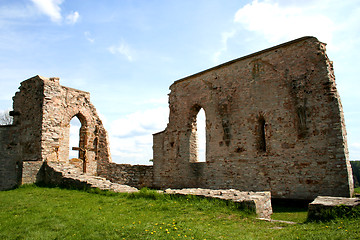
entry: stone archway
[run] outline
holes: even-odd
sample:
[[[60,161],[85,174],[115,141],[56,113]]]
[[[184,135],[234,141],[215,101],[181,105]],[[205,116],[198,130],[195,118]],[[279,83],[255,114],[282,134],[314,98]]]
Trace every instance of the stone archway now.
[[[190,113],[190,122],[189,127],[191,127],[191,133],[189,139],[189,162],[195,163],[196,162],[206,162],[206,131],[205,127],[206,123],[206,118],[205,109],[199,105],[196,105],[191,108]]]
[[[78,113],[72,117],[69,123],[69,126],[72,119],[76,118],[79,120],[80,124],[79,132],[76,134],[80,134],[78,136],[78,141],[75,146],[70,146],[70,148],[69,149],[75,150],[73,151],[78,151],[77,158],[74,158],[70,159],[70,163],[71,163],[81,169],[82,172],[86,173],[87,171],[87,165],[88,161],[87,156],[87,150],[88,148],[86,147],[88,138],[87,123],[86,119],[84,115],[80,113]],[[72,144],[71,139],[71,135],[72,133],[70,131],[69,135],[69,144],[71,145]],[[72,128],[70,127],[69,127],[69,131]]]

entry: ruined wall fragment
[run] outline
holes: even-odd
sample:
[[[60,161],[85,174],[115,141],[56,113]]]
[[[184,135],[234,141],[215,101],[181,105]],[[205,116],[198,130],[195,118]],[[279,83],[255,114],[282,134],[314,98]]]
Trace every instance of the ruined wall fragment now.
[[[344,120],[339,96],[337,92],[332,65],[325,52],[325,45],[312,37],[305,37],[223,64],[175,82],[170,86],[169,104],[170,110],[169,123],[165,131],[154,134],[154,184],[159,187],[168,188],[198,187],[216,189],[231,188],[243,191],[270,191],[274,198],[312,199],[319,195],[350,197],[353,191],[352,175],[349,163]],[[203,107],[206,114],[206,162],[196,162],[192,161],[196,145],[193,135],[197,111]]]
[[[101,170],[103,166],[111,162],[110,153],[107,134],[97,113],[95,108],[90,101],[90,93],[66,87],[60,85],[58,78],[45,78],[40,76],[36,76],[22,82],[18,92],[15,95],[13,99],[13,109],[12,114],[14,118],[13,126],[5,127],[1,127],[0,152],[1,158],[0,171],[2,174],[8,170],[12,172],[7,179],[5,176],[2,182],[8,181],[13,185],[18,185],[22,183],[34,183],[42,180],[41,169],[44,161],[69,162],[69,138],[70,122],[73,117],[78,117],[82,125],[80,132],[80,139],[79,146],[75,146],[79,151],[79,158],[82,163],[81,167],[83,171],[90,174],[97,175]],[[9,146],[14,146],[11,152]],[[12,183],[16,177],[16,184]],[[16,166],[20,170],[15,170]]]
[[[11,126],[5,125],[7,126],[0,126],[0,190],[5,190],[13,188],[19,185],[21,178],[21,163],[19,160],[18,152],[19,153],[18,137],[15,133],[16,131],[16,127],[12,125]]]

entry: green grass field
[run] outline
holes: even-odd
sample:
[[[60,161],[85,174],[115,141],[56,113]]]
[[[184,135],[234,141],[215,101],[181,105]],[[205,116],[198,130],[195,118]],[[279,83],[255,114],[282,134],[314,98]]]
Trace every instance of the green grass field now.
[[[218,200],[211,200],[189,196],[185,197],[171,196],[158,194],[154,191],[144,190],[136,194],[119,194],[97,191],[90,192],[55,188],[44,188],[31,185],[12,190],[0,192],[0,239],[360,239],[360,219],[339,219],[328,222],[305,222],[307,214],[306,208],[298,208],[282,206],[274,206],[273,219],[299,222],[294,225],[282,223],[276,223],[257,220],[254,214],[244,211],[234,204]]]

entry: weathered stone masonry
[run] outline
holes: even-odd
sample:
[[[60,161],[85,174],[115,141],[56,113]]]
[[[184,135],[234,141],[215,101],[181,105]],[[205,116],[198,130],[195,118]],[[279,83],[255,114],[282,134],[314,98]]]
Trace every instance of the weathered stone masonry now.
[[[42,181],[52,175],[43,171],[46,166],[65,166],[61,176],[68,176],[67,170],[74,167],[85,175],[79,177],[81,185],[88,174],[106,178],[110,181],[135,187],[228,189],[234,189],[242,191],[270,191],[273,198],[313,199],[319,195],[349,197],[353,192],[352,172],[348,159],[345,125],[339,96],[337,92],[332,64],[325,52],[325,45],[312,37],[305,37],[231,61],[175,82],[170,88],[169,102],[170,110],[169,123],[165,131],[153,135],[154,166],[136,166],[112,163],[107,134],[87,92],[61,86],[58,78],[47,78],[36,76],[23,82],[14,98],[12,115],[15,122],[10,126],[0,126],[0,190],[9,189],[20,184]],[[203,108],[206,115],[206,162],[198,162],[197,113]],[[74,146],[79,152],[79,160],[69,160],[69,123],[74,116],[81,121],[79,146]]]
[[[21,163],[17,161],[18,147],[17,149],[18,136],[14,132],[14,126],[0,126],[0,190],[8,189],[13,187],[17,185],[21,177]]]
[[[11,188],[20,184],[37,182],[42,180],[42,168],[44,162],[61,162],[74,164],[82,171],[94,175],[107,176],[113,180],[122,184],[127,183],[137,186],[141,186],[149,180],[140,177],[145,175],[152,180],[152,168],[141,167],[140,171],[134,172],[135,166],[131,167],[119,165],[111,162],[107,133],[94,107],[90,101],[90,93],[66,87],[60,85],[58,78],[47,78],[36,76],[21,83],[19,90],[13,98],[13,110],[11,114],[15,118],[12,126],[0,126],[0,190]],[[76,116],[81,122],[79,146],[74,146],[79,152],[78,161],[69,161],[69,136],[70,120]],[[117,176],[113,177],[115,172]]]
[[[312,199],[319,195],[350,197],[353,192],[352,174],[349,162],[344,120],[340,98],[336,89],[333,67],[325,52],[325,45],[313,37],[305,37],[237,59],[174,82],[170,88],[169,101],[170,113],[168,126],[164,131],[154,135],[154,184],[158,187],[169,187],[173,188],[196,187],[216,189],[235,189],[243,191],[271,191],[272,196],[276,198]],[[196,117],[201,107],[206,113],[206,162],[198,162],[197,157]]]

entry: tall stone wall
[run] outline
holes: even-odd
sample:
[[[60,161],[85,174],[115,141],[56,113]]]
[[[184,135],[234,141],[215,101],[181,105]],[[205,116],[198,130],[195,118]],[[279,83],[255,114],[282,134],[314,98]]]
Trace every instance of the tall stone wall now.
[[[94,107],[90,101],[90,93],[60,85],[59,78],[45,78],[38,75],[22,82],[18,92],[14,95],[13,110],[11,114],[14,118],[14,124],[10,126],[0,126],[0,190],[8,189],[24,183],[35,183],[43,180],[44,161],[70,164],[79,170],[88,174],[102,176],[115,182],[138,187],[152,187],[153,171],[152,166],[144,166],[112,163],[111,158],[107,133]],[[78,118],[81,124],[79,135],[79,146],[70,146],[79,151],[78,159],[69,160],[70,120],[74,117]]]
[[[14,126],[0,126],[0,190],[5,190],[10,189],[15,187],[19,184],[21,176],[21,162],[18,161],[18,156],[19,148],[17,136],[15,133],[17,128]]]
[[[352,175],[348,157],[345,126],[341,103],[336,87],[332,63],[325,54],[325,45],[312,37],[305,37],[229,62],[177,81],[170,86],[169,102],[170,112],[169,123],[165,131],[154,134],[154,184],[161,188],[174,188],[197,187],[216,189],[232,188],[244,191],[271,191],[272,196],[276,198],[312,199],[319,195],[349,197],[353,192]],[[200,109],[204,109],[206,117],[206,162],[197,162],[197,115]]]
[[[42,144],[41,140],[42,130],[42,110],[44,102],[44,97],[43,93],[44,89],[44,81],[42,81],[38,78],[34,77],[22,82],[18,91],[13,98],[13,123],[17,128],[19,136],[19,143],[21,158],[21,160],[30,161],[42,161]]]
[[[77,117],[81,123],[80,133],[80,139],[79,146],[70,146],[77,147],[79,152],[79,159],[84,160],[84,171],[91,174],[96,175],[101,164],[111,162],[110,153],[107,134],[97,113],[95,108],[90,101],[90,93],[79,90],[61,86],[58,78],[43,79],[46,83],[44,87],[43,121],[42,130],[42,144],[43,142],[42,159],[50,161],[68,161],[69,157],[69,138],[70,122],[72,118]]]
[[[82,163],[81,169],[87,173],[95,175],[102,171],[111,160],[107,134],[97,113],[95,108],[90,101],[90,93],[66,87],[59,85],[59,78],[45,78],[40,76],[36,76],[22,82],[18,92],[15,95],[13,99],[13,110],[11,114],[14,118],[13,126],[3,127],[0,128],[0,147],[1,145],[0,154],[1,158],[0,171],[3,177],[1,177],[1,185],[9,185],[13,186],[23,183],[32,183],[40,181],[42,177],[41,170],[44,161],[69,162],[69,140],[70,122],[73,117],[78,117],[81,123],[79,145],[75,146],[79,152],[79,158]],[[15,167],[20,168],[20,170],[15,169]],[[16,178],[16,184],[14,182]]]

